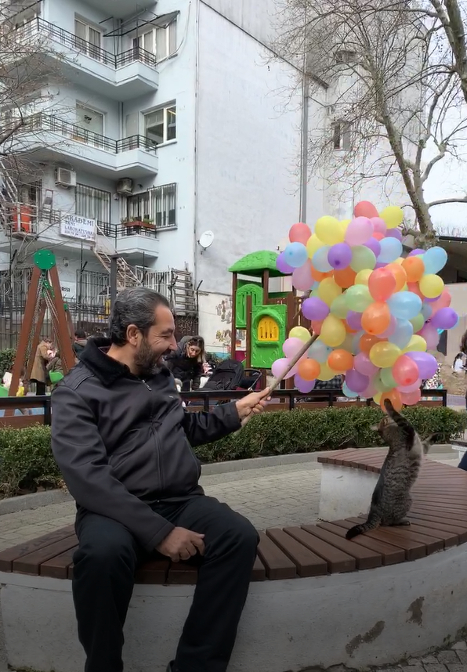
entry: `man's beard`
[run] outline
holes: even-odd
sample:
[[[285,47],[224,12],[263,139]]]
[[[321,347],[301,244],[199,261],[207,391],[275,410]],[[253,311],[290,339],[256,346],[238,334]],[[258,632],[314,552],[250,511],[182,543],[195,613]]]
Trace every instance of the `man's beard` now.
[[[152,350],[146,338],[143,338],[139,351],[136,353],[134,363],[138,370],[141,377],[147,377],[154,373],[158,363],[159,355]]]

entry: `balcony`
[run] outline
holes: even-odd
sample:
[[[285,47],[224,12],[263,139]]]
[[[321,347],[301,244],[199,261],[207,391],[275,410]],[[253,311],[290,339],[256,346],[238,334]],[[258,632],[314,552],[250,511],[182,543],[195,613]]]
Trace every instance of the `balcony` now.
[[[158,75],[155,55],[139,47],[133,48],[121,53],[115,54],[105,50],[43,19],[37,17],[17,30],[20,40],[39,40],[46,50],[50,49],[50,57],[60,60],[62,74],[66,80],[79,84],[108,97],[123,102],[158,90]]]
[[[105,236],[108,240],[113,239],[116,252],[127,257],[134,257],[141,258],[142,254],[152,257],[157,258],[159,249],[159,242],[155,228],[149,228],[136,223],[121,225],[106,224],[98,223],[98,234],[103,237]]]
[[[24,125],[12,141],[11,151],[21,154],[34,153],[34,159],[38,161],[65,161],[72,162],[75,169],[80,168],[108,178],[130,177],[134,178],[152,176],[158,172],[158,161],[155,142],[143,136],[137,135],[117,140],[92,132],[52,115],[39,113],[26,118]]]

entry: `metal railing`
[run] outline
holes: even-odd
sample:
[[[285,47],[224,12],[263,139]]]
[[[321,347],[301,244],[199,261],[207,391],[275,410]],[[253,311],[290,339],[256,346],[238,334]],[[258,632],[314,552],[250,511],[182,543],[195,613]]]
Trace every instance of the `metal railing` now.
[[[34,416],[39,424],[51,425],[51,396],[27,396],[23,397],[0,397],[0,410],[13,409],[21,411],[36,408],[43,408],[43,413]],[[332,407],[336,401],[338,397],[342,397],[342,392],[338,390],[314,390],[308,393],[301,393],[296,390],[277,390],[271,394],[273,399],[286,399],[288,403],[283,405],[289,410],[300,408],[300,404],[296,405],[295,401],[304,400],[319,401],[323,398],[328,401],[328,406]],[[200,390],[195,392],[182,392],[181,397],[186,402],[202,398],[204,411],[209,411],[211,407],[211,402],[237,400],[248,394],[248,391],[206,391]],[[441,398],[443,407],[447,402],[447,390],[422,389],[422,397],[436,397]],[[373,400],[367,399],[365,405],[370,406]],[[7,419],[0,418],[0,423],[7,424]],[[350,405],[359,400],[348,400]]]
[[[95,148],[115,154],[121,153],[135,149],[141,149],[147,151],[155,152],[157,148],[156,142],[143,136],[138,135],[130,136],[124,139],[116,140],[85,129],[73,123],[61,119],[53,115],[41,113],[37,113],[26,118],[24,125],[20,130],[21,132],[36,131],[51,131],[71,140],[82,143]]]
[[[97,221],[97,226],[98,234],[113,238],[122,238],[135,235],[153,238],[157,238],[157,232],[155,228],[151,228],[129,224],[129,225],[105,223]]]
[[[37,17],[17,29],[22,39],[29,39],[37,35],[47,37],[53,39],[63,45],[76,50],[88,56],[94,60],[98,61],[115,69],[118,69],[134,62],[141,62],[154,68],[156,67],[156,56],[138,46],[117,54],[114,54],[77,36],[72,33],[49,22],[39,17]]]

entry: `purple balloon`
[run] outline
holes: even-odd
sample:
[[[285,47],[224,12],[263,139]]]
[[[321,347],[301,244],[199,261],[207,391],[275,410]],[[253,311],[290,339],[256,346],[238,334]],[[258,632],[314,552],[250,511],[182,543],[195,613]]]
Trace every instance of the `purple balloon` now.
[[[387,237],[395,238],[402,242],[402,233],[400,229],[398,228],[395,228],[387,230],[386,237]]]
[[[377,337],[382,338],[388,338],[394,334],[396,330],[397,326],[397,319],[393,316],[391,314],[390,319],[390,324],[385,331],[384,331]]]
[[[329,306],[323,301],[317,297],[312,297],[303,301],[301,310],[304,317],[309,320],[318,321],[324,320],[328,315],[330,311]]]
[[[352,256],[352,251],[350,247],[347,243],[337,243],[330,248],[328,254],[328,261],[331,266],[336,269],[341,270],[347,268],[351,260]]]
[[[292,274],[295,269],[289,266],[285,260],[283,251],[278,256],[276,260],[276,268],[282,273],[286,275]]]
[[[417,248],[413,250],[408,254],[409,258],[411,256],[423,255],[425,251],[425,250],[418,248]]]
[[[416,363],[419,370],[419,374],[421,379],[428,379],[432,377],[436,372],[438,368],[438,364],[434,356],[426,352],[409,352],[405,355],[412,359]]]
[[[437,301],[441,296],[441,295],[436,296],[438,297],[432,298],[424,298],[424,301],[428,303],[433,303]]]
[[[365,246],[372,250],[376,257],[378,257],[381,251],[381,246],[379,241],[372,237],[363,245]]]
[[[307,381],[302,378],[297,373],[294,378],[294,382],[295,386],[298,391],[303,393],[307,393],[314,389],[316,381],[317,380]]]
[[[375,269],[382,268],[386,266],[387,266],[387,262],[376,262],[375,267]]]
[[[365,376],[373,377],[377,373],[379,369],[371,362],[369,358],[366,354],[361,352],[355,356],[354,361],[354,366],[356,371]]]
[[[455,310],[449,307],[445,307],[440,309],[430,320],[430,325],[438,329],[450,329],[456,326],[458,322],[458,316]]]
[[[349,311],[346,317],[347,323],[352,330],[360,331],[362,327],[361,324],[362,314],[354,311]]]
[[[354,369],[350,369],[345,375],[345,381],[349,389],[354,392],[358,393],[362,393],[368,386],[370,381],[369,377],[359,372]]]

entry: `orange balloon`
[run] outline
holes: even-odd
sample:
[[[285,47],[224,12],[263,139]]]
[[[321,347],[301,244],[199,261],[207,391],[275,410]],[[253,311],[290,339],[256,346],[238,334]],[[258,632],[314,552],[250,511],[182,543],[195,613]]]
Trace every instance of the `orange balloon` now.
[[[408,290],[414,293],[418,296],[424,301],[425,299],[424,295],[421,292],[419,288],[418,282],[409,282],[408,285]]]
[[[414,256],[403,259],[402,266],[406,272],[407,276],[407,282],[418,282],[424,274],[425,270],[424,263],[420,256]]]
[[[314,380],[317,378],[320,372],[320,365],[316,360],[312,359],[304,359],[299,362],[297,369],[298,375],[305,380],[309,381]]]
[[[405,270],[402,266],[395,262],[392,262],[385,267],[385,269],[392,271],[396,280],[396,287],[395,291],[398,292],[402,290],[407,281],[407,275]]]
[[[332,352],[329,356],[327,361],[329,368],[339,373],[343,373],[353,367],[353,357],[348,351],[341,349],[337,349]]]
[[[359,344],[361,352],[366,353],[364,354],[369,355],[371,348],[377,343],[387,339],[381,339],[376,336],[369,334],[363,334],[360,339]]]
[[[361,324],[363,329],[368,333],[373,335],[377,335],[382,333],[390,326],[391,316],[389,308],[386,303],[380,302],[375,302],[366,308],[362,315]]]
[[[401,396],[397,389],[393,388],[392,390],[382,393],[380,401],[380,405],[383,411],[386,412],[384,404],[385,399],[389,399],[396,411],[401,411],[403,404]]]
[[[333,271],[327,272],[326,273],[320,272],[312,266],[311,267],[311,275],[314,280],[319,282],[328,277],[330,277],[333,275]]]
[[[383,239],[384,237],[384,235],[380,232],[374,232],[372,236],[373,238],[379,241]]]
[[[319,321],[311,321],[311,325],[313,333],[313,334],[317,334],[319,335],[321,333],[321,329],[323,321],[323,320]]]
[[[337,285],[342,288],[346,289],[354,284],[356,276],[356,274],[349,266],[345,269],[339,270],[334,270],[334,279]]]

